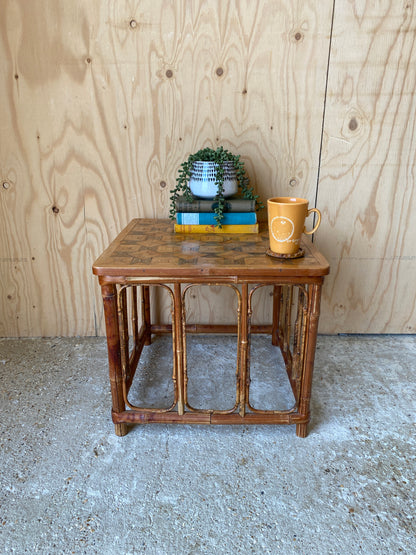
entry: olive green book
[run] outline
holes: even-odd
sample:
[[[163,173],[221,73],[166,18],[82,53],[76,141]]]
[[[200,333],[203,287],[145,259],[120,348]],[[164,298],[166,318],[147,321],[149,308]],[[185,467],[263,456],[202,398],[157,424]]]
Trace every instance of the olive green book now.
[[[175,207],[177,212],[214,212],[218,204],[218,201],[211,199],[200,199],[196,198],[191,202],[187,201],[184,196],[179,196],[176,201]],[[247,199],[236,197],[230,197],[225,199],[224,212],[255,212],[256,208],[256,201],[252,199]]]

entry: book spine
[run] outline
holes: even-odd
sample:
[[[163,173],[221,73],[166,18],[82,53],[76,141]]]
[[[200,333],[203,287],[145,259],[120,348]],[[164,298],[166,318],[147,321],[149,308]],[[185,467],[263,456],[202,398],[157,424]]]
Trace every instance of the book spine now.
[[[258,233],[259,229],[258,223],[254,224],[242,225],[223,225],[220,229],[218,226],[210,225],[187,225],[175,224],[174,228],[176,233],[237,233],[241,234],[248,233]]]
[[[211,213],[204,212],[200,213],[190,212],[177,212],[176,219],[177,224],[186,225],[217,225],[217,221],[215,219],[215,213],[209,212]],[[221,221],[221,225],[245,225],[257,223],[257,217],[255,212],[228,212],[223,214],[223,218]]]
[[[217,201],[212,200],[196,199],[192,202],[188,202],[184,197],[178,197],[175,207],[177,212],[213,212],[218,204]],[[224,212],[255,212],[255,200],[236,198],[234,199],[226,199],[225,201]]]

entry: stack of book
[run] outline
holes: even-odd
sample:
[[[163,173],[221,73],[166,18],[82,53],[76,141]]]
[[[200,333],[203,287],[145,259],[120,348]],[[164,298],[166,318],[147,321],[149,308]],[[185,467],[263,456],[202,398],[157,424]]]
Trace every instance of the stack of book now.
[[[175,232],[180,233],[258,233],[257,215],[255,209],[255,200],[233,197],[227,198],[225,201],[224,213],[220,228],[215,219],[215,213],[216,201],[204,199],[195,199],[191,202],[187,201],[183,196],[179,196],[176,201],[176,215]]]

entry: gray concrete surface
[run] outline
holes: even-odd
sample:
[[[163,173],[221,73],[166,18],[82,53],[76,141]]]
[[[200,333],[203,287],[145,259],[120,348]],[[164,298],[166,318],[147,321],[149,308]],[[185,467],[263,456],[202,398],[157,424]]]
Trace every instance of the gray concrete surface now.
[[[416,450],[415,446],[416,340],[415,336],[319,337],[316,359],[310,432],[306,439],[296,438],[294,426],[221,427],[160,425],[136,426],[123,438],[115,437],[111,421],[105,340],[100,338],[0,340],[0,435],[1,457],[0,498],[0,553],[173,554],[271,553],[296,554],[416,553],[415,495]],[[190,394],[195,405],[201,406],[215,398],[220,407],[230,403],[226,384],[232,384],[233,367],[227,361],[234,348],[226,338],[212,338],[189,345],[191,360],[198,361],[202,372],[191,374]],[[170,371],[169,340],[160,339],[147,349],[143,366],[132,396],[151,402],[168,402],[172,391],[166,378]],[[290,392],[268,367],[270,356],[269,341],[257,337],[253,355],[263,365],[253,369],[253,402],[282,407],[290,402]]]

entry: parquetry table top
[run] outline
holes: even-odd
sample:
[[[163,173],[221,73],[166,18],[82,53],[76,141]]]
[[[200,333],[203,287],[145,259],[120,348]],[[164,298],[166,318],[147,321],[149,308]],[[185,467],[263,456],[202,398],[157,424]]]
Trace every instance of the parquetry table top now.
[[[173,222],[169,220],[133,219],[95,262],[93,266],[93,273],[97,275],[112,276],[161,276],[182,277],[235,275],[239,277],[274,276],[278,275],[304,277],[323,276],[329,273],[328,262],[307,237],[303,237],[301,246],[305,252],[305,257],[292,260],[281,260],[270,257],[266,254],[269,244],[267,224],[261,225],[259,234],[195,234],[175,233]]]

